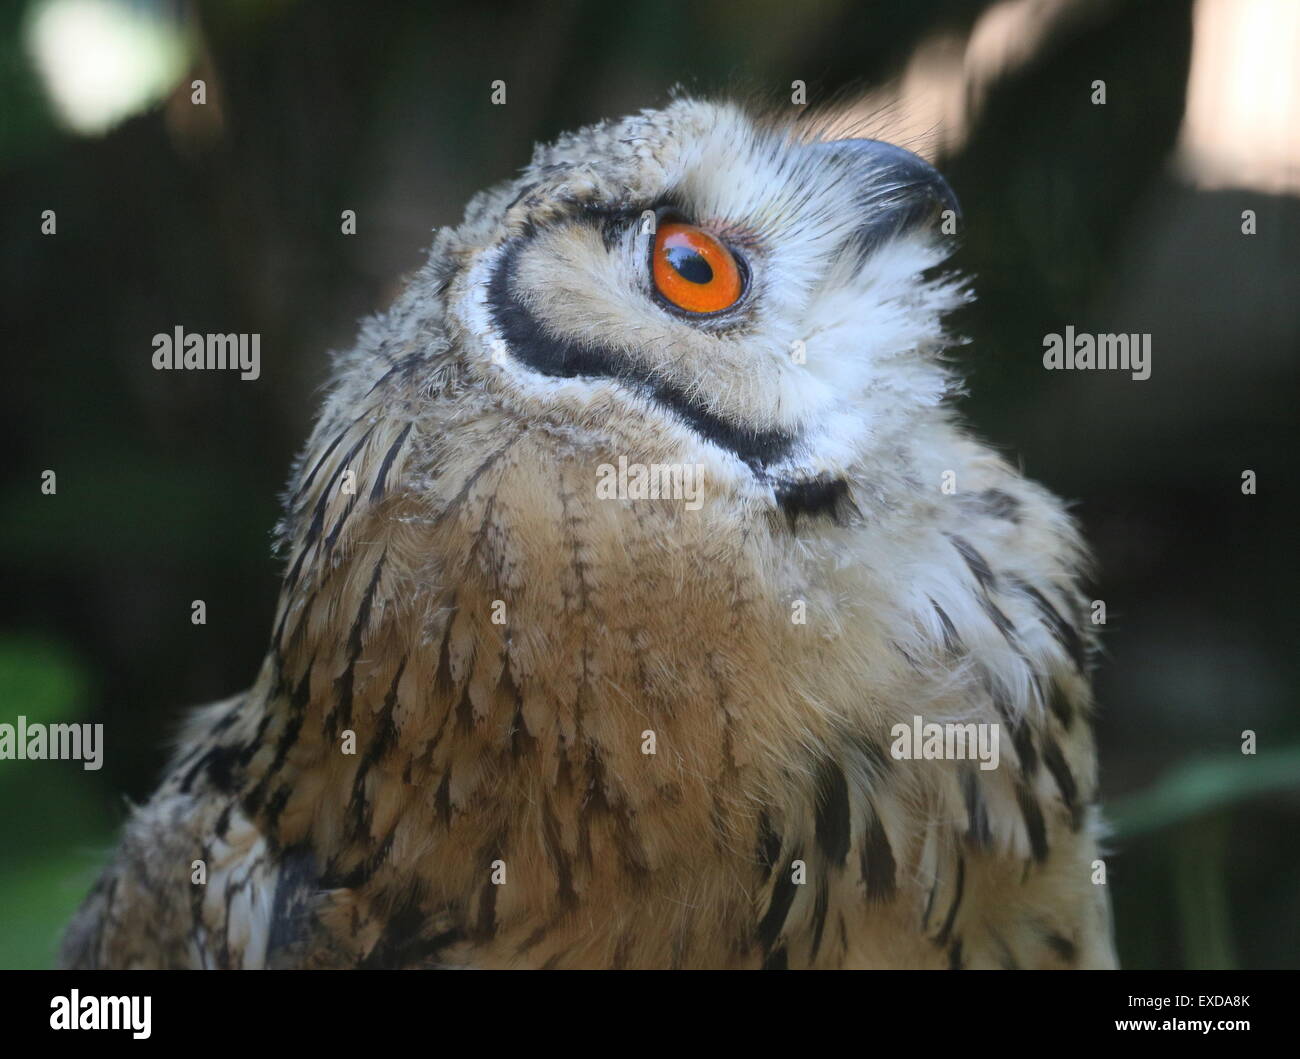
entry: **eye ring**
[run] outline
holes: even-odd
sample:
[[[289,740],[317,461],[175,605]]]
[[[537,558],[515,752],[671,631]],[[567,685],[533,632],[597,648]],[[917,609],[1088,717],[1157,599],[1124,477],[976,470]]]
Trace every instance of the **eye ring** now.
[[[650,278],[657,300],[673,313],[689,319],[707,319],[727,313],[743,300],[749,285],[749,272],[745,259],[715,235],[672,214],[658,216],[650,250]]]

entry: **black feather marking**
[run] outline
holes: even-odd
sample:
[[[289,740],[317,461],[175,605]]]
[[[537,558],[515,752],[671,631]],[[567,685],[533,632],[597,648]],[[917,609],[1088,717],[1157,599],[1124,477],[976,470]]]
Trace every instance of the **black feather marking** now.
[[[263,744],[267,732],[275,716],[272,712],[268,711],[263,716],[259,722],[258,727],[253,737],[239,752],[238,762],[241,767],[246,767]]]
[[[487,470],[495,465],[505,452],[511,448],[518,436],[517,433],[512,439],[483,460],[476,469],[467,476],[456,496],[445,508],[445,512],[449,514],[457,510],[465,501],[473,487]]]
[[[374,427],[370,425],[343,459],[335,471],[329,483],[323,488],[313,512],[312,521],[302,543],[300,551],[287,580],[287,587],[291,588],[297,584],[306,556],[320,536],[323,529],[324,515],[334,484],[372,434]]]
[[[396,440],[387,452],[381,464],[369,499],[371,503],[376,502],[384,495],[388,473],[398,453],[405,441],[412,427],[413,423],[407,423]]]
[[[962,641],[958,635],[954,625],[947,613],[934,599],[930,598],[932,606],[941,623],[945,649],[951,654],[955,654],[963,650]]]
[[[771,952],[783,928],[787,917],[796,895],[797,887],[792,877],[793,862],[801,858],[797,850],[787,861],[775,880],[772,896],[766,913],[757,928],[758,939],[765,952]]]
[[[988,563],[972,545],[963,538],[954,534],[947,534],[948,538],[968,566],[980,587],[986,590],[992,590],[996,585],[996,578]]]
[[[250,814],[255,813],[261,805],[270,783],[283,766],[292,747],[297,743],[305,718],[305,706],[310,696],[311,674],[315,659],[306,668],[299,683],[292,693],[288,718],[277,742],[273,760],[254,788],[245,798],[245,807]]]
[[[449,793],[451,773],[450,766],[444,773],[441,781],[435,792],[434,801],[435,811],[445,827],[450,829],[451,819],[451,806]]]
[[[562,844],[560,825],[551,801],[548,797],[542,801],[543,819],[543,839],[546,852],[557,880],[558,888],[558,898],[562,908],[570,908],[577,904],[577,895],[573,887],[572,870],[567,853]]]
[[[469,684],[467,681],[462,690],[461,696],[455,709],[457,721],[457,729],[463,733],[467,733],[473,730],[474,724],[474,710],[469,691]]]
[[[774,479],[773,489],[778,504],[785,514],[792,530],[799,516],[826,516],[838,525],[846,524],[850,515],[858,513],[850,497],[848,481],[843,478],[833,478],[823,474],[811,479],[797,481]]]
[[[1045,825],[1041,810],[1029,786],[1022,782],[1016,788],[1017,800],[1025,823],[1034,861],[1041,863],[1046,859],[1048,851]]]
[[[1062,800],[1070,814],[1072,830],[1077,831],[1082,821],[1082,814],[1078,803],[1076,782],[1060,748],[1054,741],[1045,738],[1042,749],[1043,761],[1061,793]]]
[[[785,946],[781,946],[768,954],[765,958],[762,967],[763,970],[788,970],[788,954]]]
[[[810,962],[816,960],[822,941],[829,905],[829,887],[827,877],[823,874],[818,882],[813,911],[813,937],[811,949]]]
[[[1003,936],[995,930],[990,929],[989,934],[998,952],[998,962],[1000,967],[1005,970],[1017,970],[1021,969],[1013,952]]]
[[[367,884],[390,857],[396,831],[390,831],[383,841],[360,861],[346,874],[340,875],[336,864],[332,862],[327,864],[321,876],[321,889],[359,889]]]
[[[354,494],[348,501],[341,515],[331,528],[330,532],[323,542],[323,551],[327,561],[332,554],[336,543],[349,519],[356,503],[356,497]]]
[[[1017,720],[1011,724],[1012,743],[1015,748],[1022,774],[1026,780],[1032,779],[1037,772],[1038,766],[1038,757],[1035,748],[1032,728],[1022,720]]]
[[[758,833],[756,857],[762,869],[762,877],[764,881],[769,878],[779,855],[782,843],[781,837],[772,826],[768,813],[764,810],[760,815],[758,826]]]
[[[871,780],[876,781],[882,779],[889,771],[893,761],[891,756],[869,736],[859,734],[851,738],[852,747],[861,755],[862,760],[857,763],[864,766]]]
[[[986,849],[991,843],[991,829],[988,811],[979,783],[975,768],[968,766],[963,769],[962,778],[963,793],[968,815],[967,839],[975,848]]]
[[[234,789],[234,769],[239,761],[241,747],[237,745],[216,745],[207,750],[186,774],[180,785],[180,790],[188,794],[197,775],[201,770],[214,790],[223,793],[228,793]]]
[[[1053,715],[1058,719],[1066,731],[1070,730],[1074,717],[1074,708],[1067,694],[1058,681],[1052,681],[1051,692],[1048,698],[1048,706]]]
[[[409,353],[394,362],[390,362],[392,366],[371,386],[366,394],[367,398],[378,388],[388,382],[396,375],[403,374],[410,374],[417,365],[423,362],[424,358],[418,353]],[[355,421],[358,422],[373,412],[369,409]],[[443,285],[441,289],[445,289],[445,280]]]
[[[362,647],[362,639],[365,629],[368,624],[374,598],[386,557],[386,548],[376,563],[356,616],[350,629],[348,642],[350,658],[354,661],[359,657]]]
[[[954,896],[943,924],[937,936],[937,943],[941,945],[947,945],[952,932],[960,905],[964,895],[965,871],[964,858],[958,855],[957,862],[957,870]]]
[[[279,819],[287,805],[292,793],[292,788],[287,784],[281,784],[267,801],[263,814],[264,822],[267,830],[274,833],[278,830]]]
[[[434,685],[439,698],[447,698],[455,688],[450,657],[450,641],[454,619],[457,612],[457,606],[454,596],[448,607],[442,640],[439,651],[439,659],[434,678]]]
[[[516,955],[523,955],[542,942],[554,927],[555,923],[551,922],[543,924],[530,933],[528,937],[516,948]],[[623,942],[628,938],[625,934],[619,943],[619,948],[623,949]],[[617,964],[619,955],[616,951],[615,963]]]
[[[847,857],[851,839],[851,822],[848,789],[844,773],[837,763],[828,758],[822,760],[818,769],[816,784],[815,833],[820,848],[833,866],[843,864]]]
[[[534,181],[524,185],[506,207],[503,212],[508,213],[539,185],[540,181]]]
[[[362,653],[364,632],[369,623],[373,602],[386,558],[386,548],[376,563],[367,587],[350,630],[348,642],[349,657],[344,671],[335,681],[337,696],[335,705],[325,720],[325,728],[328,738],[334,739],[340,730],[350,727],[354,688],[355,666]]]
[[[1077,670],[1084,672],[1086,665],[1086,653],[1083,640],[1077,629],[1073,627],[1043,593],[1033,586],[1019,580],[1015,586],[1031,599],[1038,610],[1044,625],[1067,653]]]
[[[1059,934],[1053,933],[1048,933],[1045,938],[1046,942],[1051,949],[1063,962],[1072,963],[1077,957],[1077,948],[1073,941]]]
[[[1017,498],[1001,490],[989,488],[976,495],[985,512],[992,516],[1018,523],[1021,504]]]
[[[979,673],[981,681],[990,696],[991,701],[1003,725],[1013,730],[1018,722],[1013,719],[1013,713],[1007,692],[1002,682],[986,669],[981,666]]]
[[[883,902],[893,897],[896,887],[896,865],[888,837],[882,822],[873,807],[869,813],[860,856],[862,876],[864,880],[867,900],[871,902]]]
[[[472,931],[476,940],[485,941],[495,936],[497,928],[496,915],[496,906],[498,885],[493,880],[490,872],[480,895],[477,920]],[[498,840],[496,847],[487,855],[490,859],[487,863],[501,859]]]
[[[386,696],[377,724],[377,734],[369,744],[358,766],[354,779],[348,809],[354,835],[359,838],[365,835],[368,829],[368,813],[365,795],[365,783],[371,767],[386,754],[396,741],[398,733],[393,719],[398,700],[398,687],[407,664],[407,656],[403,656],[398,666]]]
[[[1018,649],[1015,627],[1008,617],[997,607],[987,595],[977,597],[981,607],[1009,644]]]
[[[303,480],[295,493],[295,499],[300,498],[312,482],[329,456],[353,427],[360,421],[359,417],[338,433],[320,456],[307,477]]]
[[[409,967],[436,961],[445,947],[465,939],[464,929],[452,928],[432,937],[423,936],[430,918],[423,906],[423,898],[418,886],[413,886],[393,903],[393,910],[384,926],[382,936],[360,966],[364,969]]]
[[[313,900],[318,892],[315,862],[310,849],[304,846],[293,846],[282,851],[278,859],[279,868],[272,905],[266,952],[266,964],[270,967],[297,963],[296,950],[306,941],[311,923],[311,908]]]
[[[521,760],[534,754],[538,747],[538,742],[528,730],[523,713],[523,696],[514,682],[508,661],[504,666],[500,685],[503,692],[513,701],[514,705],[511,728],[511,756],[516,760]]]

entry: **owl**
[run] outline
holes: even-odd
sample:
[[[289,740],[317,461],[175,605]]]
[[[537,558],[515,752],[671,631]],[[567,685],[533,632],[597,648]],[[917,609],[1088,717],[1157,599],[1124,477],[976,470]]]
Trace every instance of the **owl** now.
[[[957,420],[945,314],[970,298],[965,281],[944,269],[959,212],[940,173],[905,149],[725,103],[678,96],[663,108],[587,128],[540,148],[518,178],[475,196],[460,227],[438,232],[426,263],[335,365],[331,391],[292,474],[279,536],[286,574],[264,661],[251,689],[190,716],[159,790],[131,814],[115,854],[65,934],[65,967],[264,968],[1094,968],[1114,965],[1091,726],[1090,627],[1080,586],[1088,555],[1062,504],[972,437]]]

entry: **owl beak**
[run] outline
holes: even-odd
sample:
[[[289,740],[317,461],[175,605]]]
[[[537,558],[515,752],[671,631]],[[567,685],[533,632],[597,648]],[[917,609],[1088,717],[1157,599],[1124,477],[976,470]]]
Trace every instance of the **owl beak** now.
[[[917,155],[893,144],[869,139],[846,139],[809,145],[809,149],[836,159],[848,169],[860,190],[858,201],[864,218],[853,240],[864,256],[894,237],[927,229],[934,238],[954,233],[961,214],[959,203],[949,184],[937,170]]]

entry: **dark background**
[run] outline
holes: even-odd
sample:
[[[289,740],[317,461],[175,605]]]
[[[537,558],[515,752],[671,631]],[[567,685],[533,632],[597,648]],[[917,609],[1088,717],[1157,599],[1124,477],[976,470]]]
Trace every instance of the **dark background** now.
[[[4,292],[0,557],[6,606],[0,625],[0,719],[104,722],[106,766],[89,773],[75,763],[0,762],[0,966],[49,966],[57,932],[83,894],[131,800],[151,791],[182,707],[229,695],[252,681],[266,641],[280,572],[269,551],[279,492],[318,403],[329,350],[349,346],[359,317],[382,308],[421,259],[434,227],[457,223],[469,194],[526,164],[534,142],[584,123],[663,103],[671,86],[787,98],[792,80],[807,81],[809,102],[850,101],[899,77],[927,41],[961,42],[991,24],[986,1],[595,3],[588,0],[525,8],[492,2],[393,5],[245,1],[205,5],[137,4],[185,33],[189,58],[171,95],[99,136],[62,128],[26,52],[24,31],[39,4],[5,5],[0,26],[0,261]],[[973,95],[963,141],[937,156],[965,206],[965,243],[955,263],[974,275],[980,298],[959,320],[971,395],[964,409],[979,431],[1074,506],[1100,559],[1094,593],[1109,609],[1098,685],[1103,786],[1116,831],[1108,861],[1121,959],[1129,967],[1295,967],[1300,950],[1300,717],[1297,713],[1295,415],[1300,344],[1300,208],[1295,197],[1249,185],[1202,191],[1173,166],[1188,85],[1194,19],[1187,0],[1067,1],[1041,33],[1009,32],[1026,53]],[[151,336],[179,324],[192,331],[261,333],[263,377],[153,371]],[[1072,324],[1080,331],[1151,333],[1153,376],[1043,371],[1042,337]],[[208,105],[190,104],[191,78],[208,81]],[[357,235],[340,234],[341,210],[357,210]],[[191,625],[191,600],[207,601],[208,624]],[[1241,234],[1241,210],[1257,211],[1258,235]],[[44,469],[58,472],[57,496],[39,492]],[[39,233],[44,209],[57,211],[57,236]],[[1242,730],[1257,732],[1259,754],[1241,754]],[[494,79],[507,82],[507,105],[489,104]],[[1258,495],[1241,494],[1244,469],[1258,473]],[[1107,82],[1106,105],[1089,102],[1095,79]],[[909,147],[947,142],[937,127]]]

